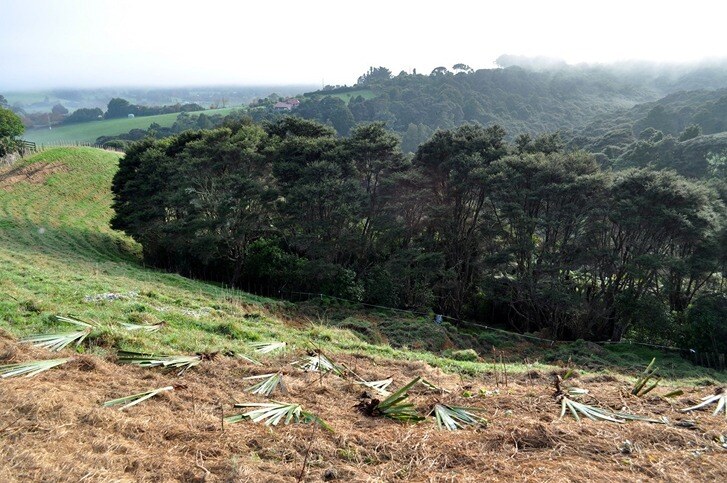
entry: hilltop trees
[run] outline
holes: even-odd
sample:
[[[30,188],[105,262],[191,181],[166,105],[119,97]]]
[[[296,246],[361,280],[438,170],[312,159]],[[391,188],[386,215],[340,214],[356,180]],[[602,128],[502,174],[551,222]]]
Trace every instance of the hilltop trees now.
[[[18,148],[15,138],[24,132],[24,127],[20,118],[14,113],[8,109],[0,107],[0,157],[4,156],[17,150]]]
[[[502,128],[470,125],[435,133],[410,159],[401,153],[398,139],[378,123],[356,126],[348,139],[338,137],[331,127],[298,118],[286,117],[258,126],[245,121],[210,131],[189,132],[158,141],[146,140],[132,146],[123,160],[113,185],[116,215],[112,225],[127,232],[142,244],[146,260],[159,266],[235,284],[266,284],[273,288],[318,292],[401,307],[432,308],[443,314],[506,323],[522,331],[547,331],[557,338],[618,339],[630,331],[654,338],[694,337],[683,325],[688,318],[710,325],[723,306],[708,297],[719,289],[726,262],[725,240],[727,211],[719,194],[727,191],[721,184],[690,181],[674,173],[635,168],[615,174],[602,170],[594,157],[583,152],[566,152],[558,135],[522,136],[511,146]]]
[[[0,108],[0,137],[5,138],[13,138],[21,135],[24,131],[24,127],[20,118],[14,113],[8,109]]]
[[[70,115],[66,117],[63,121],[63,123],[68,124],[74,123],[89,122],[99,120],[103,115],[103,111],[99,108],[81,108],[76,110]]]

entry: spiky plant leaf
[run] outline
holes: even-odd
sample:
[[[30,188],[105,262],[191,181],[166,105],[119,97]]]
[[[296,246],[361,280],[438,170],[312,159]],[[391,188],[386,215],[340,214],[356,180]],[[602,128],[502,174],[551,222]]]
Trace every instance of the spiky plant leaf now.
[[[57,321],[72,324],[84,329],[79,331],[32,335],[21,339],[21,343],[27,343],[56,352],[60,351],[69,345],[75,343],[76,346],[80,345],[91,332],[95,325],[74,318],[56,315],[52,318]]]
[[[80,345],[90,333],[91,329],[90,328],[82,331],[62,333],[33,335],[26,337],[19,341],[23,343],[28,343],[38,347],[47,349],[53,352],[59,352],[71,344],[75,343],[76,346]]]
[[[121,324],[123,328],[129,331],[150,332],[156,332],[162,329],[166,324],[163,322],[151,325],[138,324],[128,323],[123,323]]]
[[[445,429],[451,431],[462,429],[466,426],[485,425],[485,420],[473,414],[474,411],[478,411],[481,409],[475,408],[450,406],[441,404],[436,404],[433,410],[437,423],[439,429]]]
[[[272,341],[270,342],[252,342],[248,344],[256,352],[260,354],[268,354],[285,348],[287,344],[284,342]]]
[[[387,389],[389,385],[393,382],[392,378],[382,380],[374,381],[365,381],[356,382],[356,384],[364,386],[374,390],[380,394],[384,396],[389,396],[391,393]]]
[[[273,373],[253,376],[242,378],[245,380],[256,380],[263,379],[263,380],[245,389],[245,391],[254,394],[268,396],[277,388],[280,387],[281,392],[285,394],[287,391],[283,382],[283,376],[282,372]]]
[[[713,413],[714,416],[718,415],[721,411],[725,413],[725,417],[727,420],[727,391],[726,393],[723,388],[716,390],[715,394],[704,397],[701,400],[702,402],[694,406],[680,410],[683,412],[691,411],[705,407],[712,404],[716,404],[716,408]]]
[[[31,377],[57,366],[64,364],[71,360],[70,358],[64,358],[60,359],[56,359],[32,361],[27,362],[3,365],[0,365],[0,378],[6,378],[22,376]]]
[[[653,423],[658,424],[668,424],[669,422],[668,418],[664,417],[657,419],[652,418],[623,412],[613,412],[612,414],[616,417],[625,420],[629,420],[645,422]]]
[[[262,365],[262,363],[250,357],[243,354],[240,354],[239,357],[244,360],[255,365],[260,366]]]
[[[96,324],[85,322],[75,318],[56,315],[52,316],[55,320],[76,325],[84,328],[89,329],[96,327]]]
[[[561,399],[561,409],[560,418],[563,418],[567,410],[570,412],[577,421],[581,420],[579,414],[585,416],[594,421],[599,420],[617,423],[624,423],[625,419],[618,419],[611,411],[593,406],[586,405],[563,396]]]
[[[126,404],[118,410],[123,410],[138,404],[160,393],[167,391],[174,390],[174,386],[169,386],[160,388],[120,398],[107,401],[103,403],[103,407],[110,407],[121,404]]]
[[[570,387],[566,389],[569,394],[572,395],[585,395],[589,393],[588,389],[574,387]]]
[[[269,427],[270,425],[277,426],[282,420],[286,425],[292,422],[299,423],[299,422],[308,423],[312,422],[318,424],[323,428],[332,432],[332,428],[324,421],[316,415],[312,413],[304,411],[299,404],[291,403],[291,404],[274,401],[270,403],[246,403],[234,404],[238,408],[254,408],[250,411],[225,418],[225,422],[231,423],[235,423],[245,419],[249,419],[256,423],[262,422]]]
[[[118,351],[118,363],[138,365],[142,367],[148,367],[179,368],[178,376],[180,376],[189,369],[200,364],[203,358],[202,355],[185,356],[171,355],[160,355],[141,353],[130,351]]]

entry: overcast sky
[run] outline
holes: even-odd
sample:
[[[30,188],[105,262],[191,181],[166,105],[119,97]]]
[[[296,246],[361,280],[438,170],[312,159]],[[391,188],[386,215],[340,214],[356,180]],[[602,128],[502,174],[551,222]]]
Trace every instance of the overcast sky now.
[[[403,70],[427,73],[433,68],[463,62],[475,68],[489,68],[500,54],[559,57],[571,63],[641,59],[657,61],[678,62],[727,56],[724,24],[727,2],[699,0],[676,2],[641,0],[579,1],[553,0],[517,1],[450,0],[431,2],[401,0],[298,0],[232,1],[210,0],[0,0],[0,91],[60,87],[146,86],[224,84],[351,84],[370,66],[387,66],[395,73]]]

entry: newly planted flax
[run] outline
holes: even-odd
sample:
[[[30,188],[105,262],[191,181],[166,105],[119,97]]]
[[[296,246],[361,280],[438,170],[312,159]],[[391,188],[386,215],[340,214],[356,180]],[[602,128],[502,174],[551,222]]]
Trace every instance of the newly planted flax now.
[[[272,402],[270,403],[245,403],[235,404],[235,408],[248,408],[252,410],[243,413],[225,418],[225,422],[230,423],[235,423],[245,419],[249,419],[253,422],[258,423],[262,423],[268,426],[276,426],[282,421],[286,425],[292,422],[299,423],[314,423],[318,424],[325,429],[332,431],[329,425],[315,414],[303,410],[299,404],[289,403]]]
[[[486,420],[475,415],[474,412],[482,410],[477,408],[450,406],[442,404],[436,404],[433,409],[438,428],[453,431],[464,428],[466,426],[484,426],[488,423]]]
[[[269,342],[252,342],[248,344],[253,350],[259,354],[263,355],[272,353],[276,351],[285,349],[287,344],[285,342],[271,341]]]
[[[652,360],[634,384],[631,394],[640,397],[647,394],[657,387],[661,379],[656,377],[656,373],[657,367],[654,366],[655,362],[655,358],[652,358]],[[654,379],[653,382],[647,386],[650,380]]]
[[[409,389],[421,382],[421,377],[417,377],[393,393],[388,397],[382,401],[375,399],[363,400],[357,405],[361,411],[370,416],[381,416],[386,417],[403,422],[417,422],[425,419],[416,410],[413,404],[407,402]]]
[[[263,379],[263,380],[245,389],[246,392],[250,392],[252,394],[268,396],[277,389],[278,387],[283,394],[288,393],[283,382],[283,376],[282,372],[273,373],[253,376],[242,378],[245,380],[258,380]]]

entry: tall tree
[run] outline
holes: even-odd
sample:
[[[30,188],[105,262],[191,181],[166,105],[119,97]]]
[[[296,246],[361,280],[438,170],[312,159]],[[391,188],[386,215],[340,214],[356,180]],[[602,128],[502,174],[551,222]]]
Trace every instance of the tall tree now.
[[[445,274],[441,281],[439,293],[441,307],[460,315],[480,271],[481,239],[483,227],[483,211],[486,199],[485,170],[493,162],[506,154],[505,131],[497,125],[487,128],[475,125],[465,125],[453,130],[437,132],[430,140],[420,146],[413,160],[414,167],[422,173],[424,185],[423,189],[427,191],[429,201],[426,207],[429,224],[428,231],[445,257]]]

